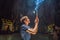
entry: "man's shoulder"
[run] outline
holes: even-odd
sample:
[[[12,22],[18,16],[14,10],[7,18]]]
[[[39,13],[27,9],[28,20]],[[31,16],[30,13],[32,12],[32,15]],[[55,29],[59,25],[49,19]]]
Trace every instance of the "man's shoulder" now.
[[[22,27],[26,25],[24,24],[21,25]]]
[[[21,27],[25,27],[30,28],[30,26],[26,26],[24,23]]]

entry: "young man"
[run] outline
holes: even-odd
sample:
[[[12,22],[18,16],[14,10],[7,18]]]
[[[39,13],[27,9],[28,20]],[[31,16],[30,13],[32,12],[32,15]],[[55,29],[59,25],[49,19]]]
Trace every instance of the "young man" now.
[[[29,18],[27,17],[29,16],[23,16],[20,20],[23,24],[21,27],[21,36],[23,40],[30,40],[31,38],[31,34],[33,34],[33,35],[37,33],[39,20],[38,17],[39,16],[36,16],[35,23],[35,24],[34,28],[30,28],[30,26],[28,26],[30,22]]]

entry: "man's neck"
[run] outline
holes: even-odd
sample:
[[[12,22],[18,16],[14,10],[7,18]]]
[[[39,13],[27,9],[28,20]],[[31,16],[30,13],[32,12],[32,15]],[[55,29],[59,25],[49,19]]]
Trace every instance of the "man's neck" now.
[[[28,23],[25,23],[26,26],[28,26]]]

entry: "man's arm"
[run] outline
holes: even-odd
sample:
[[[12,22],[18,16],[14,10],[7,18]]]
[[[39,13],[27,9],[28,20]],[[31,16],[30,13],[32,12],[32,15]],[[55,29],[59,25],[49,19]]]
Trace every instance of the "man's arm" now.
[[[35,20],[35,24],[34,28],[31,28],[25,31],[31,34],[36,34],[38,30],[38,24],[39,20],[37,16]]]
[[[25,31],[31,34],[35,35],[36,33],[32,31],[29,31],[32,29],[28,30]]]

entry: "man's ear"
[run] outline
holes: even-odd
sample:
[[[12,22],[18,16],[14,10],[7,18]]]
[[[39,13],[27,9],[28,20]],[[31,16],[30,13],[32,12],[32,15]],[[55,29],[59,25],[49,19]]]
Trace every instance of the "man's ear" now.
[[[26,19],[23,21],[26,22]]]
[[[25,21],[26,20],[22,21],[25,22]]]

